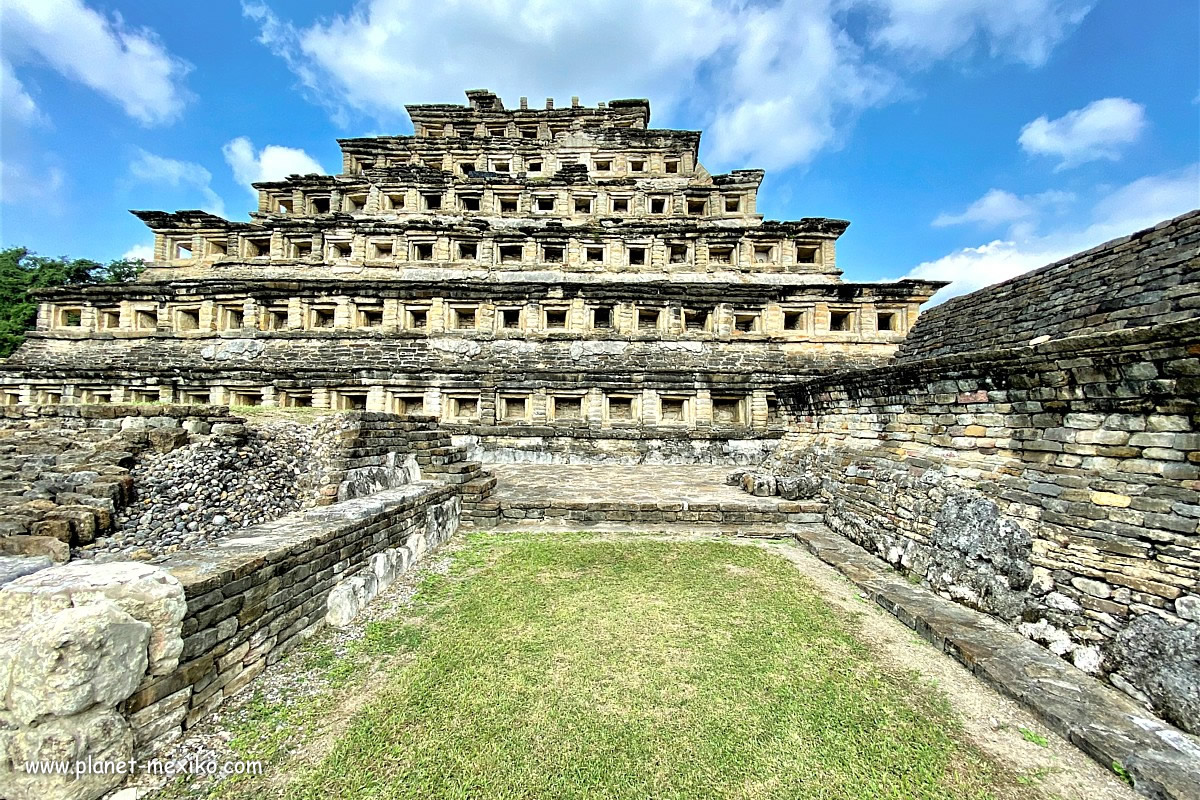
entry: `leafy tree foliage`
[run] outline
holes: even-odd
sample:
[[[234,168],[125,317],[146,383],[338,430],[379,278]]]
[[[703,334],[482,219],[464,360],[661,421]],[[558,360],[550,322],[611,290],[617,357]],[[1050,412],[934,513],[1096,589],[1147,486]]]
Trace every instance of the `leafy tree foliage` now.
[[[36,320],[37,302],[31,295],[32,290],[54,287],[126,282],[134,279],[144,267],[144,260],[117,259],[105,264],[87,259],[52,258],[40,256],[24,248],[17,247],[0,250],[0,358],[5,358],[12,354],[24,339],[24,333],[34,326]]]

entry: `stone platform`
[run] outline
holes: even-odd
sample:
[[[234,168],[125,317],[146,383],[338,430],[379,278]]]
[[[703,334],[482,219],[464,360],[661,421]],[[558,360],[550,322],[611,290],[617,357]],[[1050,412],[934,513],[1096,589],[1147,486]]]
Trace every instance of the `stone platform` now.
[[[732,466],[602,465],[538,465],[516,464],[492,466],[498,483],[491,499],[497,505],[499,527],[563,527],[593,529],[635,524],[664,525],[686,524],[690,527],[715,527],[727,532],[764,535],[753,527],[765,525],[801,525],[821,522],[824,504],[817,501],[790,501],[777,497],[754,497],[724,482]],[[777,529],[774,536],[785,532]]]

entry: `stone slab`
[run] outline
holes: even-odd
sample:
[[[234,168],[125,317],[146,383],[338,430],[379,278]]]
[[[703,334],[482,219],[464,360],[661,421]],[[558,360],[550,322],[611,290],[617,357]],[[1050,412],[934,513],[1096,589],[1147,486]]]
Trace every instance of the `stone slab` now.
[[[818,525],[797,527],[794,537],[817,557],[838,569],[876,602],[994,688],[1026,706],[1046,724],[1110,770],[1117,763],[1130,775],[1136,790],[1156,800],[1194,800],[1200,797],[1200,740],[1156,718],[1122,693],[1109,687],[992,618],[913,585],[862,548]]]

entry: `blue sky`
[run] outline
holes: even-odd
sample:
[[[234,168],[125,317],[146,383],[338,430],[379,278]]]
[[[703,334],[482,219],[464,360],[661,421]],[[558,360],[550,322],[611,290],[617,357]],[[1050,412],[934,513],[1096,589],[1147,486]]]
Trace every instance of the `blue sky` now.
[[[518,98],[595,101],[648,96],[657,126],[705,130],[701,158],[713,173],[739,167],[768,168],[758,208],[771,219],[829,216],[853,221],[840,243],[839,263],[849,280],[879,280],[911,275],[954,280],[956,293],[999,280],[1200,205],[1200,4],[1183,2],[1141,4],[1104,0],[789,0],[782,2],[723,2],[719,0],[488,0],[315,2],[266,0],[195,3],[125,0],[6,0],[0,8],[0,242],[49,254],[106,259],[145,252],[151,238],[127,208],[204,208],[243,220],[255,202],[247,184],[297,171],[337,171],[341,161],[334,137],[412,132],[401,106],[409,102],[462,102],[465,88],[491,88],[514,106]]]

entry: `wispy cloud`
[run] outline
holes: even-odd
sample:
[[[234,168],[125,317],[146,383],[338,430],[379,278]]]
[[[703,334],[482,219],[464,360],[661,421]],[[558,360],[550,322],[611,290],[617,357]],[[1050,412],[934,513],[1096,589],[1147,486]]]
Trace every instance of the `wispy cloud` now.
[[[940,291],[934,298],[935,303],[1015,276],[1194,209],[1200,206],[1200,164],[1192,164],[1180,170],[1144,177],[1106,192],[1096,192],[1104,197],[1085,213],[1086,221],[1081,224],[1056,227],[1042,233],[1029,226],[1015,226],[1008,238],[990,241],[975,247],[965,248],[916,266],[906,277],[952,281],[951,285]]]
[[[55,214],[60,214],[64,209],[62,202],[63,189],[66,184],[66,174],[60,167],[52,165],[36,170],[31,170],[21,164],[3,160],[0,164],[0,203],[31,206],[35,205],[40,209]]]
[[[201,209],[224,217],[225,212],[223,200],[212,188],[212,175],[204,166],[195,163],[163,157],[139,149],[137,157],[129,164],[129,174],[135,181],[178,189],[192,189],[201,199]]]
[[[78,0],[5,0],[0,6],[0,25],[5,61],[0,71],[4,72],[6,105],[11,91],[12,64],[45,64],[66,78],[85,85],[119,104],[127,114],[145,125],[163,124],[178,119],[190,95],[181,82],[191,67],[169,52],[152,30],[128,28],[118,14],[109,18]],[[26,95],[25,106],[34,102]]]
[[[34,100],[28,93],[7,62],[0,60],[0,111],[6,123],[13,122],[27,125],[44,123],[46,119]]]
[[[884,22],[874,33],[873,40],[921,59],[942,59],[973,46],[986,49],[991,56],[1035,66],[1044,64],[1053,48],[1077,26],[1091,9],[1093,3],[1085,0],[1005,0],[873,0],[864,4],[878,8],[884,14]]]
[[[1071,193],[1053,190],[1033,195],[1019,196],[1007,191],[993,188],[961,212],[956,214],[942,212],[932,222],[933,227],[944,227],[965,224],[975,224],[986,227],[991,227],[1019,222],[1030,218],[1040,211],[1050,206],[1063,205],[1073,201],[1075,197]]]
[[[1075,0],[1015,0],[1003,6],[984,0],[790,0],[769,4],[748,4],[731,0],[583,0],[573,3],[496,0],[486,3],[430,3],[417,0],[362,0],[349,12],[302,27],[282,18],[261,0],[243,2],[244,15],[260,24],[259,41],[284,60],[312,99],[330,109],[336,121],[345,122],[351,112],[364,114],[386,125],[401,117],[405,102],[460,102],[463,87],[486,86],[509,98],[578,95],[589,103],[632,95],[653,98],[661,120],[683,115],[701,120],[708,131],[712,165],[776,168],[805,164],[824,149],[837,148],[859,112],[902,96],[905,77],[955,53],[982,48],[991,56],[1037,65],[1086,13],[1089,5]],[[866,31],[845,22],[851,11],[870,22]]]
[[[1128,99],[1115,97],[1095,101],[1080,109],[1073,110],[1054,120],[1041,116],[1024,126],[1018,140],[1021,147],[1030,154],[1056,157],[1060,160],[1055,171],[1097,160],[1119,160],[1122,147],[1137,141],[1147,125],[1144,107]]]

